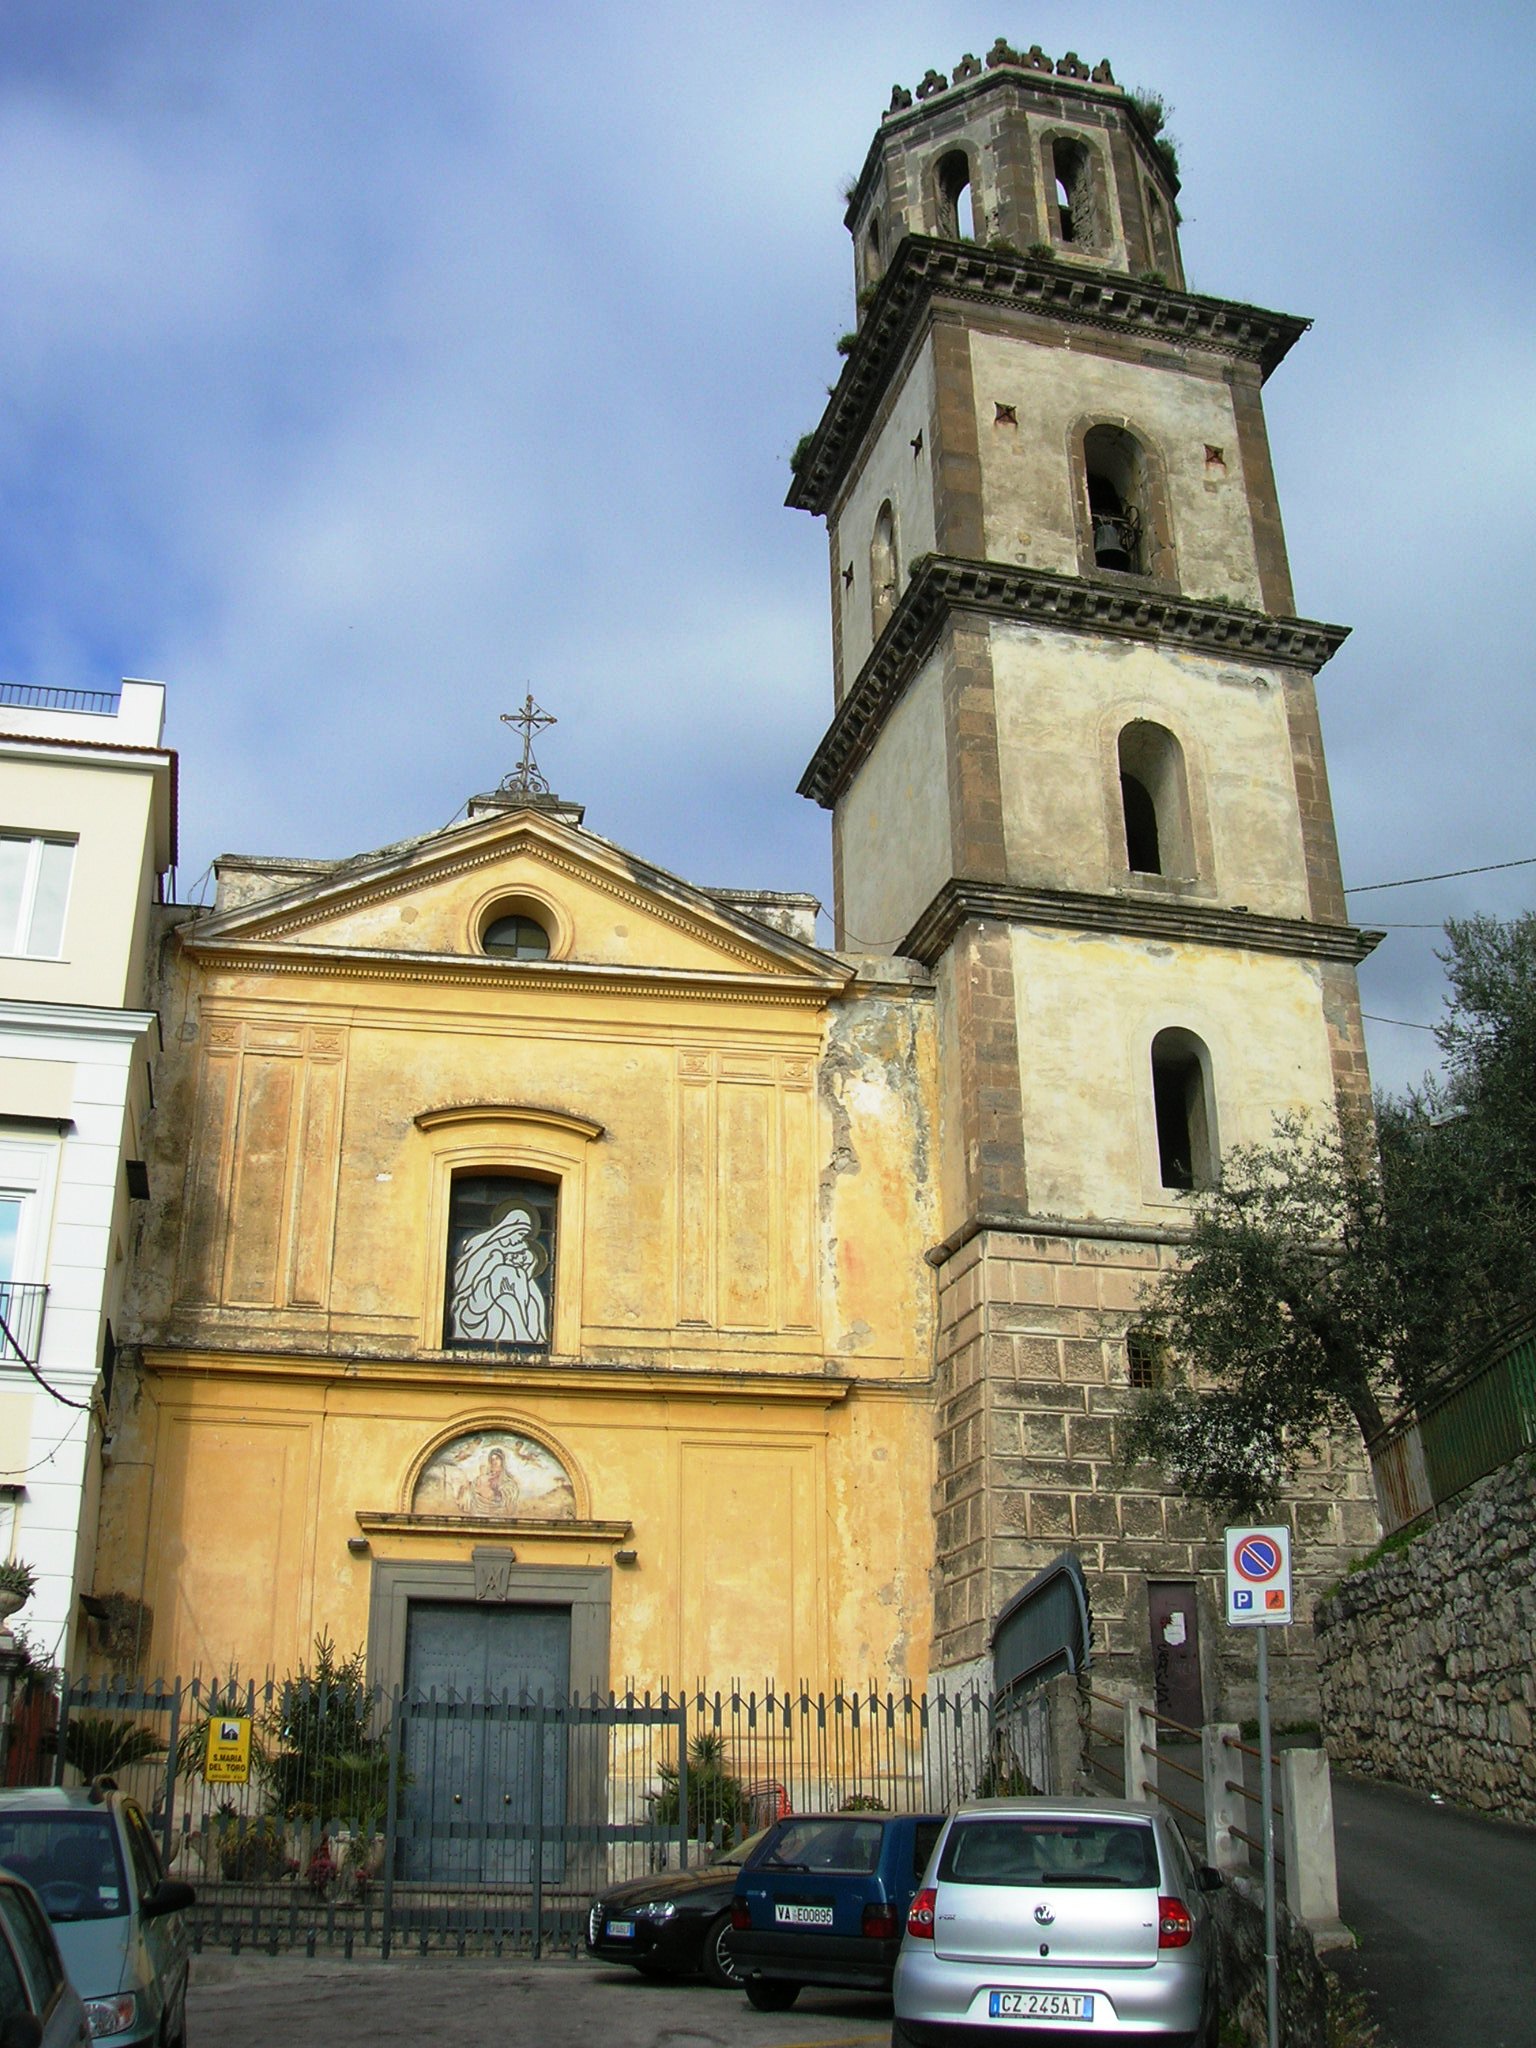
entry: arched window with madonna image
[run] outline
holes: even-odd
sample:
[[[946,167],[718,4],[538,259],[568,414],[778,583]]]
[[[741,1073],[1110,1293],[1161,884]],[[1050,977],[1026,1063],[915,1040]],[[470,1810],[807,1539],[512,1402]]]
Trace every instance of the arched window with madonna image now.
[[[553,1313],[558,1187],[552,1183],[495,1174],[455,1175],[451,1186],[444,1325],[444,1347],[546,1352],[549,1347]]]

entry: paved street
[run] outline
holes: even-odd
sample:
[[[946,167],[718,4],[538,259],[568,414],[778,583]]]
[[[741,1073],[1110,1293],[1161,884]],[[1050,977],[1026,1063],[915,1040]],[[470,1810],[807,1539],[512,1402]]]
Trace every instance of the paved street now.
[[[205,1955],[194,1960],[188,2024],[192,2048],[265,2048],[322,2042],[334,2048],[430,2048],[439,2042],[487,2042],[503,2048],[682,2048],[867,2048],[890,2041],[890,2003],[854,1994],[806,1991],[787,2014],[756,2014],[743,1997],[692,1983],[669,1985],[646,1981],[633,1971],[564,1960],[521,1965],[451,1960],[340,1963],[323,1960]]]
[[[1359,1950],[1326,1958],[1349,1988],[1365,1991],[1394,2048],[1531,2048],[1536,2041],[1536,1940],[1531,1918],[1536,1897],[1536,1829],[1482,1817],[1430,1801],[1427,1795],[1334,1773],[1333,1792],[1342,1918],[1361,1942]]]

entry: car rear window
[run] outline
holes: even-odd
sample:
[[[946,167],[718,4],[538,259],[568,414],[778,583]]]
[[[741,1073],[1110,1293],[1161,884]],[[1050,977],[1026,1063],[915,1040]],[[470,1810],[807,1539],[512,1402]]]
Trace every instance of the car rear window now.
[[[53,1922],[119,1917],[129,1911],[129,1898],[112,1818],[105,1812],[30,1813],[11,1811],[0,1817],[0,1863],[33,1887]]]
[[[1150,1826],[1114,1821],[999,1816],[956,1821],[947,1839],[938,1872],[939,1882],[999,1886],[1061,1886],[1069,1884],[1090,1888],[1155,1888],[1158,1882],[1158,1857]]]
[[[880,1822],[830,1818],[790,1823],[770,1849],[759,1860],[755,1868],[845,1872],[866,1875],[874,1872],[879,1860],[883,1831]]]
[[[913,1876],[918,1879],[922,1877],[943,1827],[943,1821],[920,1822],[914,1832],[914,1853]]]

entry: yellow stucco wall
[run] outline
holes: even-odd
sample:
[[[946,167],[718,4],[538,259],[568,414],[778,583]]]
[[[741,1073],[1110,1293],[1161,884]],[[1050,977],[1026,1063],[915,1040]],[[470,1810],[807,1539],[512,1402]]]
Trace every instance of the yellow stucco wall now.
[[[428,1446],[482,1429],[513,1430],[548,1448],[571,1476],[576,1519],[510,1531],[518,1567],[558,1564],[612,1571],[611,1676],[648,1682],[924,1676],[932,1539],[926,1473],[933,1280],[914,1239],[933,1121],[932,1007],[925,990],[859,990],[840,964],[687,899],[648,891],[576,831],[498,821],[441,835],[462,858],[452,873],[436,840],[380,883],[365,872],[313,914],[293,897],[187,925],[166,953],[167,1044],[152,1142],[157,1201],[141,1242],[133,1331],[146,1348],[105,1488],[96,1590],[131,1592],[151,1605],[156,1670],[290,1669],[322,1629],[348,1648],[366,1640],[374,1567],[392,1561],[458,1561],[503,1531],[410,1526],[410,1481]],[[548,1356],[495,1358],[442,1346],[448,1188],[454,1171],[492,1168],[559,1183],[554,1325]],[[487,912],[513,900],[544,911],[558,958],[533,965],[487,959],[474,944]]]

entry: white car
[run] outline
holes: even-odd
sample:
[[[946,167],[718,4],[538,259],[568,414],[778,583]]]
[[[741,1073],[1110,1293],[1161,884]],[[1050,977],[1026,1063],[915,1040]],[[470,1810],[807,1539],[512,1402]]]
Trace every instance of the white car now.
[[[948,1820],[910,1910],[894,1981],[893,2048],[945,2048],[986,2038],[1023,2044],[1047,2029],[1054,2040],[1079,2032],[1095,2042],[1122,2037],[1190,2048],[1215,2048],[1219,2025],[1214,1934],[1205,1895],[1223,1882],[1216,1871],[1195,1867],[1173,1823],[1159,1809],[1127,1802],[1015,1799],[968,1802]]]

